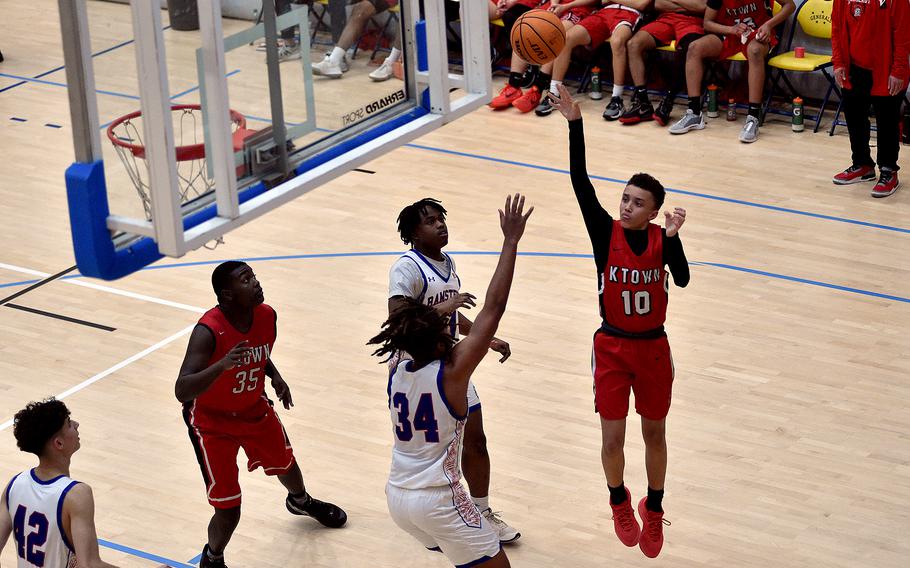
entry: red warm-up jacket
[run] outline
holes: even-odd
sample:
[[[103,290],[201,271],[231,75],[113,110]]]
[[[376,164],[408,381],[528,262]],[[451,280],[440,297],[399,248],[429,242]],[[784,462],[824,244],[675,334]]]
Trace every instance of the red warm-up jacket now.
[[[851,53],[861,51],[872,64],[873,80],[872,96],[888,96],[888,76],[893,76],[907,83],[910,73],[910,0],[834,0],[832,12],[832,56],[834,69],[844,68],[849,76],[851,62]]]

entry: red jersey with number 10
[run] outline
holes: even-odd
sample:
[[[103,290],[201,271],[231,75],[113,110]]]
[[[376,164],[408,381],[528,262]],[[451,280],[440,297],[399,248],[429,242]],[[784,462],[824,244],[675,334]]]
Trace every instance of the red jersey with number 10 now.
[[[665,321],[668,300],[667,285],[667,274],[664,268],[663,253],[663,237],[661,227],[650,222],[648,226],[648,247],[641,255],[636,255],[629,246],[620,221],[614,219],[606,269],[601,276],[601,301],[606,324],[623,332],[637,334],[659,329]]]
[[[277,315],[274,309],[264,303],[253,308],[253,321],[249,331],[244,333],[233,326],[218,307],[212,308],[202,316],[198,323],[211,331],[215,340],[215,348],[208,362],[208,367],[221,359],[235,346],[242,341],[248,341],[249,353],[238,366],[223,372],[206,391],[195,399],[194,412],[209,415],[224,415],[232,417],[259,418],[268,403],[264,395],[265,371],[276,337]]]

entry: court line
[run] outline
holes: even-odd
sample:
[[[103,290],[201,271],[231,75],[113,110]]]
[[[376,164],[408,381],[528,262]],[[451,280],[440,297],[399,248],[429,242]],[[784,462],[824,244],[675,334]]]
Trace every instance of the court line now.
[[[801,210],[738,199],[674,188],[666,187],[665,190],[669,193],[674,193],[711,200],[758,208],[777,212],[786,213],[814,218],[901,233],[910,234],[910,228],[893,226]],[[561,174],[570,175],[569,170],[483,155],[417,144],[411,142],[405,146],[418,149],[480,160]],[[591,179],[625,185],[628,181],[588,173]]]
[[[61,400],[85,388],[157,350],[190,333],[196,325],[196,322],[190,325],[153,345],[123,360],[109,368],[56,395],[57,400]],[[0,424],[0,431],[5,430],[14,424],[12,418]]]
[[[704,261],[689,261],[690,266],[707,266],[799,283],[851,293],[906,303],[910,303],[910,297],[906,297],[841,285],[794,276],[722,263],[716,263]],[[366,252],[320,253],[241,258],[233,259],[248,262],[259,262],[329,258],[384,256],[400,256],[404,251],[370,251]],[[219,264],[226,259],[152,265],[144,267],[142,271],[213,265]],[[577,258],[594,259],[593,255],[589,253],[523,252],[519,252],[518,256],[565,258]],[[498,256],[500,251],[446,251],[450,254],[469,256]],[[30,284],[35,280],[0,284],[0,288]],[[70,275],[59,279],[63,281],[74,281],[71,283],[81,283],[76,279],[85,278],[81,275]],[[132,294],[121,291],[116,291],[123,295]],[[200,308],[193,308],[201,313],[205,311]],[[0,262],[0,268],[7,266]],[[167,301],[159,300],[159,303]]]
[[[150,553],[110,541],[98,538],[99,545],[121,552],[123,552],[141,558],[155,562],[160,562],[172,568],[197,568],[193,565],[187,564]]]
[[[159,298],[151,296],[127,291],[78,279],[82,275],[75,275],[71,278],[64,277],[58,280],[67,283],[135,299],[145,301],[196,313],[205,313],[205,309]],[[0,262],[0,269],[5,269],[16,272],[42,277],[46,277],[50,274],[18,266]]]
[[[70,267],[39,281],[31,286],[4,298],[0,300],[0,306],[41,286],[58,279],[68,273],[78,269],[77,264]]]
[[[11,303],[6,303],[2,306],[30,313],[64,321],[110,332],[116,331],[116,328],[88,321],[38,309]]]
[[[733,198],[670,187],[665,187],[667,192],[721,202],[807,217],[894,232],[910,234],[910,228],[899,227],[824,214]],[[413,143],[407,143],[405,147],[509,165],[566,175],[570,174],[569,170],[479,154],[470,153]],[[589,179],[625,185],[628,181],[589,173]],[[66,88],[66,84],[31,79],[0,73],[3,76],[59,86]],[[121,93],[98,90],[99,93],[139,100],[137,96]],[[246,115],[247,120],[270,123],[268,118]],[[198,86],[170,97],[174,100],[196,90]],[[225,76],[233,76],[241,70],[235,70]],[[316,128],[320,131],[335,132],[326,129]],[[105,129],[111,123],[107,123],[100,128]]]
[[[14,84],[1,89],[0,88],[0,93],[28,83],[30,79],[38,79],[65,69],[65,64],[39,74],[31,78],[27,78],[19,83]],[[120,43],[92,54],[92,58],[105,54],[133,43],[136,40],[132,39]],[[170,29],[171,25],[170,24],[162,28],[163,31]]]

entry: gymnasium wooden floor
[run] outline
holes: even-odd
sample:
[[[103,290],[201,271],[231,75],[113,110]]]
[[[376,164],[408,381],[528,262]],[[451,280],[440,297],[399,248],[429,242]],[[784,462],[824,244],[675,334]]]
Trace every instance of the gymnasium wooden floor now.
[[[60,279],[14,299],[14,304],[109,326],[111,332],[4,306],[0,310],[0,473],[4,479],[34,462],[16,449],[8,419],[29,400],[67,393],[66,401],[81,424],[82,450],[74,457],[72,475],[94,487],[103,557],[123,567],[184,566],[200,552],[210,511],[172,387],[191,328],[201,312],[215,303],[208,279],[214,263],[227,258],[249,258],[281,323],[274,361],[292,387],[296,408],[282,415],[312,494],[345,507],[351,520],[344,530],[330,531],[285,513],[282,487],[259,472],[242,475],[245,514],[228,551],[228,565],[253,567],[444,567],[445,558],[427,552],[389,520],[383,491],[391,455],[384,372],[364,345],[385,316],[388,266],[402,249],[394,224],[400,207],[426,195],[442,199],[449,210],[451,242],[465,289],[482,297],[501,241],[496,212],[507,192],[525,191],[537,209],[525,234],[519,259],[512,298],[499,335],[512,343],[513,357],[502,366],[491,356],[477,372],[493,466],[492,505],[524,534],[508,551],[514,567],[688,566],[857,568],[906,566],[910,464],[910,345],[905,332],[910,314],[910,189],[880,201],[868,196],[869,185],[837,188],[828,179],[850,160],[847,135],[794,134],[782,120],[768,123],[754,146],[736,142],[741,122],[710,121],[708,129],[676,139],[652,123],[628,128],[600,120],[601,104],[585,100],[589,168],[604,204],[615,213],[624,179],[639,171],[651,172],[671,188],[666,205],[687,207],[688,221],[681,233],[693,271],[689,288],[672,288],[668,327],[677,373],[669,431],[666,545],[654,562],[614,537],[599,455],[600,434],[591,396],[590,339],[598,323],[594,262],[567,175],[567,128],[559,115],[542,118],[484,109],[367,165],[376,174],[350,173],[227,236],[224,246],[165,261],[113,284],[80,278]],[[55,1],[0,2],[4,23],[0,76],[0,299],[73,264],[62,174],[73,158],[63,71],[41,75],[63,65]],[[92,1],[95,53],[131,40],[126,7]],[[626,482],[637,499],[645,489],[643,450],[634,415],[629,424]],[[102,123],[124,112],[121,101],[98,97]],[[132,61],[130,44],[95,57]],[[0,563],[14,565],[12,546],[5,547]],[[331,88],[363,83],[347,77]]]

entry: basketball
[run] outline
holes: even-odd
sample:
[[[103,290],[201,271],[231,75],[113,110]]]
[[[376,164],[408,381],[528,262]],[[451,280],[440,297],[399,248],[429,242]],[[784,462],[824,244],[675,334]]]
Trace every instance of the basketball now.
[[[566,39],[565,30],[561,21],[556,15],[548,11],[536,9],[525,13],[518,18],[512,28],[510,38],[513,51],[522,59],[532,64],[542,65],[554,60],[563,49]]]

